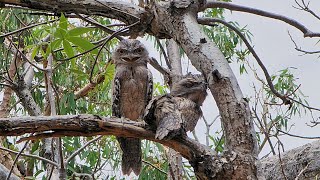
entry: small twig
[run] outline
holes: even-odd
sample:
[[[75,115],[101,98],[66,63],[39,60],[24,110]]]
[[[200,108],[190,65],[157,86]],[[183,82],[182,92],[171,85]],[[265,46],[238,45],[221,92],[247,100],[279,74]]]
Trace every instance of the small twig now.
[[[29,142],[28,140],[27,143],[26,141],[22,149],[18,152],[16,156],[9,172],[6,178],[6,180],[9,180],[13,170],[18,160],[18,159],[21,155],[24,150],[27,146]]]
[[[297,103],[310,110],[313,110],[320,111],[320,109],[318,108],[312,107],[304,104],[290,97],[288,97],[290,100]]]
[[[66,166],[68,162],[69,162],[84,149],[92,143],[102,138],[104,136],[99,136],[89,141],[84,145],[80,148],[74,152],[65,160],[65,161]]]
[[[83,15],[77,14],[77,16],[81,18],[83,20],[91,24],[92,24],[106,32],[110,34],[114,33],[115,31],[107,27],[109,27],[112,25],[103,25],[100,23],[96,21],[92,18],[88,17],[84,17]],[[124,39],[120,36],[118,35],[114,37],[118,38],[117,39],[121,41],[122,40]],[[124,26],[125,24],[124,25],[122,24],[120,25]]]
[[[288,30],[288,34],[291,40],[294,44],[295,46],[295,50],[296,50],[305,54],[315,54],[320,53],[320,51],[309,51],[303,50],[300,48],[299,48],[297,44],[294,40],[289,31]]]
[[[192,134],[194,138],[197,142],[200,142],[198,137],[197,137],[195,129],[192,131]]]
[[[305,11],[309,13],[319,20],[320,20],[320,16],[319,16],[313,11],[309,8],[309,3],[310,3],[309,1],[307,5],[304,0],[300,0],[302,1],[302,5],[295,0],[296,4],[301,8],[298,8],[293,6],[294,8]]]
[[[50,160],[36,155],[22,153],[19,155],[32,158],[36,159],[41,160],[54,166],[58,167],[58,164],[57,163]],[[19,152],[8,149],[0,146],[0,148],[1,150],[9,152],[15,154],[19,154]]]
[[[39,67],[35,64],[29,60],[23,52],[21,52],[21,50],[16,46],[15,45],[13,42],[12,44],[17,52],[20,52],[18,53],[22,56],[23,60],[24,60],[30,63],[32,66],[41,71],[45,71],[45,69]],[[9,38],[8,40],[11,42],[12,42]]]
[[[61,62],[65,61],[68,61],[74,58],[76,58],[92,51],[98,48],[104,44],[99,44],[90,49],[76,55],[75,56],[63,59],[54,59],[57,61],[63,61]],[[103,41],[109,38],[110,37],[106,37],[102,39]],[[61,63],[54,68],[52,69],[56,69]]]
[[[313,161],[312,159],[311,161],[307,163],[307,164],[299,173],[296,177],[295,180],[299,180],[299,177],[307,170],[309,166]]]
[[[143,160],[141,161],[146,164],[151,166],[156,169],[160,172],[164,173],[166,176],[167,174],[168,173],[163,170],[157,167],[151,163],[147,161]]]
[[[163,55],[166,62],[167,67],[168,67],[171,71],[172,67],[170,63],[169,59],[165,51],[165,50],[160,41],[158,38],[155,38],[157,43],[158,44]]]
[[[279,154],[278,155],[281,169],[282,175],[283,175],[285,180],[288,180],[285,174],[285,173],[282,160],[281,155],[280,148],[280,144],[281,144],[278,138],[278,152]]]
[[[166,76],[170,76],[170,71],[162,67],[155,58],[151,57],[149,60],[150,65],[152,66],[157,70],[163,75]]]
[[[278,131],[287,135],[298,138],[305,139],[320,139],[320,137],[315,137],[305,136],[295,135],[281,130],[277,128],[277,132]]]
[[[30,29],[37,26],[50,23],[54,22],[58,20],[59,20],[59,18],[57,19],[52,20],[45,22],[39,23],[28,25],[30,26],[26,26],[22,28],[16,30],[2,35],[0,35],[0,39],[1,38],[17,33],[25,30]]]
[[[274,149],[268,133],[266,131],[262,124],[262,122],[257,113],[256,108],[257,104],[256,103],[255,108],[252,108],[252,112],[253,111],[260,126],[264,135],[265,135],[265,137],[267,140],[270,146],[271,150],[274,156],[275,154],[276,156],[276,153]]]
[[[209,137],[210,133],[209,135],[210,129],[210,128],[215,121],[221,116],[219,115],[217,115],[211,123],[208,123],[208,122],[204,116],[201,118],[204,120],[206,127],[206,134],[205,132],[206,136],[206,145],[209,146]]]
[[[134,23],[118,30],[111,34],[107,39],[102,45],[102,47],[103,47],[113,38],[120,33],[123,32],[133,26],[138,25],[136,24],[140,23],[140,21],[138,21]],[[99,50],[94,62],[90,73],[90,80],[89,78],[90,83],[95,83],[92,80],[94,68],[97,62],[99,55],[100,55],[103,48],[100,48],[100,50]]]

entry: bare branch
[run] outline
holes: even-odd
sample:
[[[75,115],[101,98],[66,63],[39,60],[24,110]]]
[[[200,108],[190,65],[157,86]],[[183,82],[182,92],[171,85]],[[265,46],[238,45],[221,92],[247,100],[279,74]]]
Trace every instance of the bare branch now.
[[[84,149],[92,143],[102,138],[104,136],[99,136],[89,141],[80,148],[71,154],[65,161],[65,165],[66,167],[68,162],[69,162]]]
[[[236,32],[239,37],[243,40],[246,45],[248,49],[252,54],[263,71],[269,87],[272,93],[276,96],[282,100],[285,105],[290,104],[292,104],[291,103],[287,96],[279,93],[275,88],[272,82],[271,76],[269,74],[267,69],[249,42],[245,37],[237,28],[226,22],[220,19],[210,18],[199,18],[198,21],[201,24],[210,25],[210,26],[214,25],[215,22],[221,23],[231,29]]]
[[[295,49],[300,52],[303,52],[305,54],[315,54],[320,53],[320,51],[309,51],[303,50],[299,47],[298,46],[296,42],[294,40],[289,31],[288,30],[288,34],[291,40],[294,44],[295,45]]]
[[[20,156],[27,146],[29,142],[28,140],[24,145],[20,151],[21,152],[18,152],[16,156],[9,172],[7,176],[6,180],[10,180],[10,177],[15,166]]]
[[[166,76],[170,76],[170,71],[162,67],[155,58],[151,57],[149,60],[150,65],[152,66],[157,70],[163,75]]]
[[[145,123],[120,119],[121,118],[114,118],[102,117],[95,115],[63,115],[59,116],[34,116],[26,117],[4,118],[0,118],[0,136],[15,136],[30,133],[47,133],[51,132],[51,137],[72,136],[83,136],[106,135],[114,135],[118,137],[137,137],[153,141],[158,142],[173,149],[178,152],[190,162],[197,174],[201,174],[207,177],[219,177],[218,174],[222,172],[225,173],[232,173],[233,171],[229,169],[224,169],[237,161],[244,154],[229,151],[224,153],[222,156],[215,155],[211,149],[187,137],[176,137],[170,140],[161,140],[155,139],[155,135]],[[204,172],[208,172],[210,167],[210,174],[204,175]],[[230,161],[225,162],[225,158],[230,159]]]
[[[54,166],[58,167],[58,164],[52,161],[42,157],[36,155],[30,154],[21,153],[20,155],[23,156],[32,158],[36,159],[41,160]],[[14,154],[18,154],[21,152],[14,151],[0,146],[0,148],[1,150],[9,152]]]
[[[272,13],[258,9],[247,7],[230,3],[224,2],[220,2],[212,0],[208,0],[206,5],[205,8],[224,8],[235,11],[245,12],[261,16],[279,20],[284,22],[300,30],[304,35],[304,37],[320,37],[320,33],[313,32],[297,21],[288,17],[279,14],[273,13]]]
[[[277,128],[277,132],[278,131],[289,136],[290,136],[303,139],[320,139],[320,137],[316,137],[306,136],[302,136],[293,134],[283,131],[282,130]]]
[[[156,41],[159,46],[162,53],[164,57],[167,67],[171,70],[172,69],[171,64],[165,50],[160,41],[157,37],[156,40]]]
[[[167,172],[166,172],[153,164],[145,160],[142,160],[142,162],[156,169],[160,172],[167,175]]]
[[[102,0],[96,1],[97,0],[80,1],[76,0],[64,1],[43,1],[31,0],[27,2],[20,0],[15,1],[9,0],[0,0],[0,2],[6,6],[8,4],[25,7],[33,9],[41,10],[54,11],[54,13],[58,14],[63,11],[66,14],[75,14],[73,13],[83,14],[98,15],[107,17],[119,20],[126,23],[126,24],[130,24],[135,22],[145,13],[144,9],[140,7],[127,2],[121,1],[106,0]]]
[[[296,4],[301,8],[294,7],[294,8],[305,11],[309,13],[313,16],[319,20],[320,20],[320,16],[319,16],[313,11],[309,8],[309,1],[307,5],[305,2],[305,0],[301,0],[301,4],[302,3],[301,5],[297,0],[295,0]]]
[[[0,38],[1,38],[17,33],[25,30],[30,29],[37,26],[50,23],[54,22],[59,20],[60,19],[56,19],[52,20],[44,22],[33,24],[32,24],[28,26],[26,26],[20,29],[18,29],[14,31],[1,35],[0,34]]]
[[[87,22],[94,25],[99,28],[103,30],[104,31],[105,31],[110,34],[114,33],[115,31],[111,29],[104,25],[103,25],[96,21],[92,18],[88,17],[84,17],[83,15],[77,14],[78,17]],[[119,35],[126,35],[122,33],[124,32],[120,33],[118,33],[120,34],[115,36],[119,41],[120,39],[120,41],[124,39]]]

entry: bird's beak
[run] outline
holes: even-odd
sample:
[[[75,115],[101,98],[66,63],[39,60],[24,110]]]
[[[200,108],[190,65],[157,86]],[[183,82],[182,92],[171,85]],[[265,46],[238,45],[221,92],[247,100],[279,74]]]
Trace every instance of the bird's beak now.
[[[140,57],[134,57],[130,56],[128,57],[123,57],[122,59],[125,61],[129,62],[133,62],[137,61]]]

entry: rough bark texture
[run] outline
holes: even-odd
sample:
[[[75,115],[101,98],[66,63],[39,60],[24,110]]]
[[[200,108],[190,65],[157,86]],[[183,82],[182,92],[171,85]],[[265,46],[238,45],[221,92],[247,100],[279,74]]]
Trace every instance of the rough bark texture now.
[[[257,179],[256,174],[255,159],[257,155],[257,143],[250,113],[248,104],[243,98],[243,96],[235,77],[230,68],[224,56],[214,43],[209,41],[209,39],[204,33],[201,28],[197,23],[196,19],[197,5],[191,3],[188,5],[175,3],[167,4],[164,2],[160,2],[157,8],[158,18],[159,18],[158,22],[162,22],[167,32],[171,34],[184,50],[194,66],[201,72],[203,73],[207,80],[211,91],[217,103],[225,132],[226,144],[226,148],[235,152],[238,153],[237,160],[233,162],[236,166],[231,167],[228,173],[222,172],[225,176],[220,176],[228,179],[247,179],[245,178]],[[188,9],[178,8],[187,6]],[[217,178],[217,176],[211,176],[211,178]],[[226,176],[228,174],[231,176]]]
[[[177,152],[170,148],[166,151],[168,159],[169,165],[168,180],[182,180],[183,178],[183,171],[182,156]],[[166,47],[169,60],[169,62],[172,68],[171,71],[180,76],[182,75],[181,59],[178,44],[172,39],[166,41]],[[177,82],[180,78],[179,79],[175,78],[178,76],[172,76],[172,80],[173,84]]]
[[[224,174],[219,174],[222,170],[226,173],[230,173],[229,169],[237,162],[241,160],[241,157],[235,153],[229,152],[221,156],[217,156],[210,148],[195,141],[189,138],[183,138],[179,137],[169,140],[161,140],[155,139],[155,134],[144,123],[120,119],[121,118],[115,118],[101,117],[94,115],[62,115],[60,116],[36,116],[26,117],[4,118],[0,118],[1,123],[0,126],[0,136],[6,135],[9,136],[17,136],[29,133],[38,133],[32,139],[50,137],[73,136],[83,136],[106,135],[114,135],[120,137],[140,137],[140,138],[158,142],[171,148],[180,153],[184,158],[188,159],[190,163],[193,167],[199,179],[213,179],[213,177],[220,178]]]
[[[302,146],[286,152],[283,154],[281,154],[281,162],[278,155],[270,157],[271,158],[262,159],[259,168],[259,174],[264,175],[266,180],[280,180],[285,179],[285,176],[289,180],[293,179],[306,180],[313,180],[319,178],[320,170],[320,140]],[[285,175],[282,173],[281,168],[285,171]],[[282,167],[281,166],[282,163]]]

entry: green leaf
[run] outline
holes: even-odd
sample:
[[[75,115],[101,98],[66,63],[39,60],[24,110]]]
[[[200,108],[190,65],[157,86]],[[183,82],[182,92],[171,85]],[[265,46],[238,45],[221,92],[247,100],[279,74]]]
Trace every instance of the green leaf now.
[[[84,50],[86,51],[91,49],[95,47],[96,46],[92,44],[92,43],[85,39],[80,37],[68,37],[68,40],[74,44],[78,46]],[[97,54],[98,52],[98,50],[97,49],[93,49],[95,50],[91,51],[92,53]]]
[[[56,39],[56,40],[50,43],[52,51],[53,50],[54,50],[60,47],[62,42],[62,39]]]
[[[65,17],[63,13],[61,13],[61,15],[59,23],[59,28],[60,28],[66,31],[67,30],[68,22],[66,17]]]
[[[106,71],[105,72],[105,81],[103,82],[107,83],[113,80],[114,75],[115,71],[115,65],[113,64],[109,64],[107,67]]]
[[[68,41],[64,40],[63,41],[64,51],[65,51],[69,58],[74,56],[74,52],[72,47]],[[75,62],[72,62],[72,67],[75,67]]]
[[[67,31],[61,28],[57,28],[55,31],[54,36],[56,38],[64,39],[67,33]]]
[[[71,36],[79,36],[93,30],[92,28],[82,27],[79,27],[72,29],[69,31],[68,30],[68,35]]]
[[[34,58],[37,54],[39,50],[39,46],[35,46],[35,47],[32,52],[31,55],[31,59],[35,59]]]

